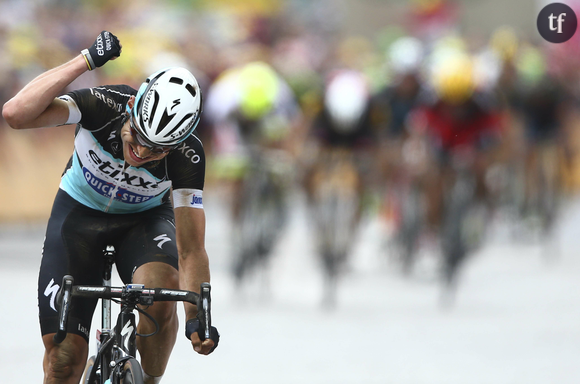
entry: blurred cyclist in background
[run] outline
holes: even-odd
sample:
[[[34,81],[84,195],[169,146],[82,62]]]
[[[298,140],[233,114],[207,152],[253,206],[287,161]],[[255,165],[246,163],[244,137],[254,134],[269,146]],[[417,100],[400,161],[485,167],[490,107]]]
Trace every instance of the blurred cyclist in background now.
[[[489,53],[492,54],[497,62],[497,73],[493,76],[497,78],[491,81],[496,89],[501,102],[505,103],[507,107],[512,108],[518,103],[518,72],[516,67],[516,63],[520,46],[520,41],[512,28],[508,27],[500,27],[495,30],[491,37],[487,48]],[[513,129],[513,127],[508,128]]]
[[[552,227],[557,213],[558,201],[562,192],[562,170],[566,140],[564,127],[566,118],[572,106],[573,99],[559,79],[549,73],[543,54],[539,49],[531,45],[526,45],[522,48],[517,62],[518,78],[518,101],[515,106],[523,124],[525,137],[524,173],[525,177],[525,199],[521,208],[524,218],[532,219],[536,217],[540,219],[542,229],[547,233]]]
[[[426,195],[427,223],[432,231],[438,235],[441,241],[443,261],[442,277],[446,287],[455,288],[457,268],[471,249],[480,245],[490,209],[496,203],[496,192],[488,180],[488,169],[498,161],[502,161],[504,151],[502,138],[503,130],[502,114],[491,93],[476,88],[472,56],[462,48],[459,41],[452,41],[436,50],[431,58],[429,83],[433,91],[427,93],[422,103],[412,114],[410,125],[411,134],[424,138],[428,147],[430,161],[428,171],[423,173],[421,183]],[[472,212],[479,212],[475,217]]]
[[[385,87],[374,95],[371,102],[371,122],[380,135],[382,144],[381,153],[381,164],[384,168],[385,175],[388,181],[393,177],[400,159],[400,149],[407,134],[406,125],[409,112],[417,106],[417,102],[422,86],[422,65],[424,57],[424,50],[422,42],[415,38],[406,36],[398,39],[389,46],[386,59],[392,81]]]
[[[501,152],[502,126],[502,117],[492,94],[482,92],[475,87],[472,59],[468,53],[453,51],[441,52],[441,57],[435,57],[430,80],[433,91],[427,94],[419,107],[414,112],[411,122],[411,130],[428,138],[434,168],[427,178],[431,180],[431,187],[427,188],[429,197],[429,223],[436,226],[441,221],[445,187],[453,177],[452,159],[455,155],[460,160],[462,155],[471,162],[470,167],[477,177],[478,185],[478,193],[483,194],[485,190],[485,172]]]
[[[386,54],[387,73],[391,81],[371,99],[371,122],[380,139],[380,149],[377,159],[381,174],[379,189],[382,199],[381,209],[388,230],[394,230],[394,245],[403,252],[396,255],[407,261],[406,267],[410,267],[410,260],[413,256],[420,233],[421,217],[419,197],[417,187],[413,185],[412,173],[419,171],[415,161],[422,142],[417,149],[414,143],[409,137],[407,127],[409,114],[417,105],[423,86],[423,75],[424,45],[418,38],[403,36],[394,41],[389,47]]]
[[[291,186],[292,153],[291,140],[301,118],[300,109],[289,86],[270,65],[264,62],[251,62],[242,66],[229,69],[219,76],[209,89],[206,107],[206,112],[212,126],[213,150],[215,161],[214,170],[218,178],[230,185],[230,205],[233,228],[234,275],[240,283],[248,270],[266,259],[271,252],[285,222],[287,188]]]
[[[330,154],[339,150],[346,154],[353,155],[352,160],[356,159],[358,164],[353,163],[358,174],[355,185],[361,199],[365,184],[365,178],[369,177],[369,163],[376,152],[377,138],[370,121],[370,91],[368,81],[363,74],[354,70],[345,69],[334,71],[328,76],[323,94],[322,107],[313,120],[305,144],[310,147],[307,155],[310,159],[306,180],[306,188],[309,198],[313,197],[315,186],[317,181],[319,168],[325,166]]]
[[[518,73],[516,65],[521,44],[513,28],[505,25],[496,29],[491,36],[489,42],[478,54],[475,61],[477,80],[477,88],[483,93],[491,94],[497,101],[498,109],[501,109],[504,120],[502,139],[505,148],[510,150],[504,152],[502,162],[497,164],[490,173],[500,192],[499,201],[507,218],[518,221],[519,212],[523,195],[523,164],[525,144],[521,118],[517,112],[517,108],[520,103],[521,94],[518,89]]]
[[[333,305],[336,281],[354,244],[363,206],[363,198],[375,175],[372,168],[376,154],[376,138],[370,122],[370,94],[368,81],[362,73],[348,69],[340,69],[329,74],[323,94],[322,108],[313,121],[305,144],[309,147],[302,157],[306,167],[305,183],[316,244],[323,263],[327,285],[325,304]]]
[[[87,71],[94,70],[121,55],[121,46],[116,36],[104,30],[92,46],[73,59],[36,77],[3,106],[3,117],[15,130],[76,124],[74,152],[63,174],[46,232],[38,283],[38,298],[40,322],[45,352],[43,365],[46,383],[79,383],[87,359],[89,334],[96,300],[81,300],[73,303],[68,324],[68,337],[58,346],[53,340],[59,322],[54,300],[63,276],[70,273],[79,285],[102,285],[103,255],[104,246],[113,245],[117,250],[115,262],[118,273],[125,284],[140,283],[148,287],[163,287],[199,291],[200,283],[210,281],[209,261],[205,248],[205,217],[202,201],[205,171],[205,157],[202,144],[193,133],[200,119],[202,109],[201,92],[196,79],[187,69],[177,67],[162,69],[148,77],[138,90],[126,85],[108,85],[62,93],[69,84]],[[175,303],[156,303],[146,309],[148,316],[141,314],[136,333],[153,336],[136,338],[146,383],[158,383],[165,371],[178,332],[178,320]],[[199,328],[196,307],[186,303],[186,328],[195,351],[207,355],[216,347],[220,336],[212,327],[213,339],[202,341],[193,329]],[[157,321],[159,328],[156,334],[151,316]]]

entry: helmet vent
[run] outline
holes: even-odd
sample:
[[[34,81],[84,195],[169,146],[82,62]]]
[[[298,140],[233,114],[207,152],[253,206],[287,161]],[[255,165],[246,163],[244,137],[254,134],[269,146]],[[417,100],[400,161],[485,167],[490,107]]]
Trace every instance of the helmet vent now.
[[[158,106],[160,97],[159,96],[156,90],[153,94],[154,102],[152,108],[150,109],[151,113],[151,114],[149,117],[149,125],[151,128],[151,125],[154,120],[156,111],[157,111]]]
[[[169,116],[166,109],[163,114],[160,121],[159,121],[156,132],[154,133],[157,135],[161,132],[162,132],[165,127],[169,124],[175,115],[174,114],[170,115]]]
[[[197,93],[195,89],[191,84],[187,84],[185,87],[194,98],[195,98]]]
[[[183,80],[177,77],[171,77],[169,81],[171,83],[173,83],[181,85],[183,84]]]

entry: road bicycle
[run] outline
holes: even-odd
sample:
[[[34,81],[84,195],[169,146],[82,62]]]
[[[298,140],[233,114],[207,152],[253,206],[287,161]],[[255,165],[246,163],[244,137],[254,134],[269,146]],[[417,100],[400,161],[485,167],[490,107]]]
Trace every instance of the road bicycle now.
[[[319,165],[313,177],[313,186],[312,209],[315,235],[318,253],[322,262],[324,282],[324,290],[322,304],[326,307],[332,308],[336,306],[336,300],[338,279],[343,272],[349,256],[352,250],[357,232],[361,211],[360,177],[357,171],[353,154],[348,151],[340,149],[333,149],[321,157]]]
[[[430,159],[429,147],[423,138],[410,136],[402,142],[399,163],[387,182],[386,191],[394,226],[391,238],[386,242],[388,253],[397,264],[404,276],[411,276],[418,258],[423,236],[428,231],[427,218],[427,195],[425,179],[430,171],[429,157]]]
[[[480,247],[484,239],[488,215],[486,206],[476,192],[477,184],[476,176],[473,172],[474,153],[468,150],[464,152],[460,152],[452,154],[451,165],[454,175],[454,179],[446,193],[445,198],[443,223],[441,235],[441,241],[443,261],[442,270],[442,279],[445,290],[443,304],[450,304],[458,282],[458,274],[467,257]]]
[[[533,161],[532,170],[528,171],[535,176],[529,182],[527,194],[527,210],[533,217],[534,213],[538,217],[540,234],[543,238],[547,238],[551,235],[555,225],[561,200],[561,180],[560,169],[561,165],[557,146],[546,143],[542,145],[538,144],[536,150],[536,157]]]
[[[73,298],[101,299],[102,309],[102,328],[97,331],[97,353],[88,359],[82,379],[82,384],[143,384],[143,372],[140,364],[136,357],[136,337],[150,337],[157,333],[159,329],[157,322],[137,305],[149,306],[158,301],[182,301],[197,305],[199,325],[196,330],[197,322],[187,323],[186,335],[189,339],[191,334],[197,331],[202,340],[210,338],[217,344],[220,335],[213,335],[211,324],[211,287],[209,283],[201,283],[200,293],[182,290],[159,288],[150,289],[141,284],[128,284],[122,287],[111,287],[111,274],[115,251],[113,246],[106,246],[104,253],[103,286],[92,286],[74,285],[74,278],[69,275],[64,276],[57,298],[59,309],[59,327],[54,337],[54,342],[59,344],[66,338],[68,316]],[[156,331],[150,334],[142,335],[136,333],[135,310],[143,314],[155,324]],[[121,305],[115,326],[111,327],[112,312],[111,307],[112,301]]]
[[[397,226],[391,244],[393,253],[400,264],[401,270],[404,276],[411,276],[420,246],[419,242],[425,226],[426,206],[425,197],[425,193],[420,186],[411,181],[405,181],[396,186],[397,190],[394,193],[397,206]]]
[[[242,204],[240,218],[236,225],[235,240],[237,252],[233,266],[233,272],[237,282],[241,282],[252,271],[260,266],[265,267],[274,248],[287,222],[287,211],[286,190],[287,180],[290,176],[289,161],[286,154],[280,150],[253,148],[251,153],[249,166],[244,179],[240,197]]]

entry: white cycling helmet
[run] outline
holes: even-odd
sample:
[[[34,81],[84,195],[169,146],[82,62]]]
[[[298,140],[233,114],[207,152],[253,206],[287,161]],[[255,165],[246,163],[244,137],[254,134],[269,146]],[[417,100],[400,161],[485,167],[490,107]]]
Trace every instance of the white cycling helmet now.
[[[420,71],[424,56],[424,50],[423,43],[417,38],[406,36],[407,37],[402,37],[393,42],[387,53],[387,60],[391,69],[395,75],[402,75]]]
[[[132,111],[132,119],[136,130],[151,146],[175,146],[187,138],[195,129],[200,119],[202,107],[202,97],[199,85],[194,76],[187,69],[176,67],[161,70],[151,75],[139,88]]]
[[[369,90],[367,81],[363,74],[353,70],[341,70],[332,74],[326,87],[324,98],[324,105],[332,122],[334,123],[334,128],[341,133],[349,133],[356,129],[358,123],[362,117],[369,99]]]

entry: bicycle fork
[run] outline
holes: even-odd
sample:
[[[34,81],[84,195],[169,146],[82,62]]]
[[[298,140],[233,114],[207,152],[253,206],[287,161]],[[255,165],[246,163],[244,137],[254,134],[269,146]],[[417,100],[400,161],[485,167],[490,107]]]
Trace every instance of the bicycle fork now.
[[[106,348],[101,350],[101,344],[104,342],[111,342],[111,338],[113,337],[111,323],[112,316],[111,305],[111,299],[102,298],[101,303],[102,312],[101,319],[101,329],[97,331],[97,351],[102,351],[103,355],[99,357],[102,363],[114,361],[112,359],[111,349]],[[105,249],[103,255],[104,260],[103,281],[103,286],[107,287],[111,287],[112,266],[114,262],[115,248],[109,245]],[[112,367],[107,364],[100,364],[102,383],[110,377]]]

